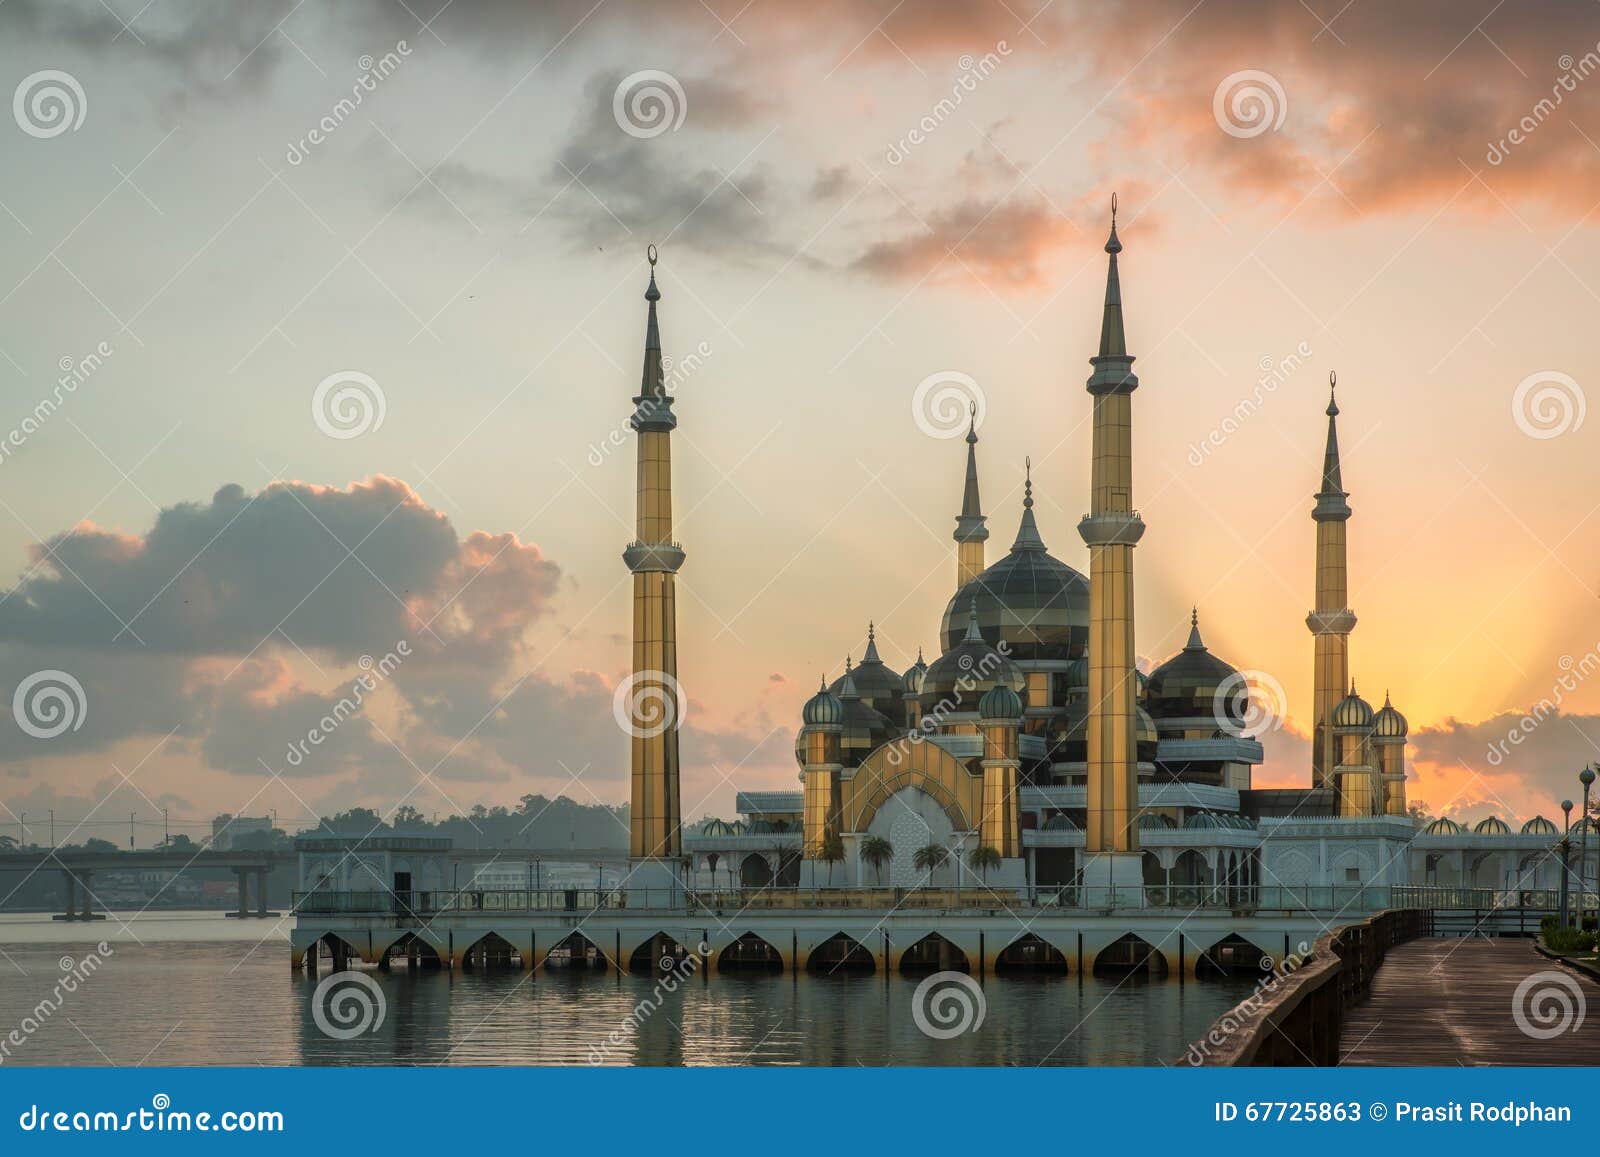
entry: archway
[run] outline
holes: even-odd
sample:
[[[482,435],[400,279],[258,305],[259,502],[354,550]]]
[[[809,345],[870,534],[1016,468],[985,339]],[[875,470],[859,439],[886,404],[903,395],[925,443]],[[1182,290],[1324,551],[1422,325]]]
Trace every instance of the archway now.
[[[753,853],[745,857],[740,867],[741,885],[746,888],[765,888],[773,882],[773,872],[770,864],[763,854]]]
[[[1196,960],[1196,977],[1203,979],[1237,976],[1259,976],[1271,971],[1272,965],[1271,958],[1264,955],[1261,949],[1234,932],[1202,952]]]
[[[899,968],[902,975],[937,971],[950,971],[971,972],[966,954],[957,946],[938,933],[930,933],[906,949],[901,955]]]
[[[509,942],[492,931],[469,946],[462,954],[462,966],[464,970],[505,970],[520,966],[519,953]]]
[[[1146,976],[1154,978],[1167,976],[1168,968],[1165,956],[1148,942],[1134,934],[1129,933],[1110,944],[1096,956],[1093,967],[1094,975],[1127,978]]]
[[[722,950],[717,959],[719,971],[730,971],[780,973],[784,970],[782,956],[772,944],[754,933],[746,933]]]
[[[808,972],[822,975],[845,974],[869,975],[875,972],[876,968],[873,956],[860,942],[842,932],[834,935],[815,947],[808,956],[806,966]]]
[[[1061,951],[1035,934],[1027,933],[1006,947],[996,958],[996,973],[1001,974],[1028,973],[1067,974],[1069,970],[1067,958]]]
[[[631,955],[628,966],[631,973],[643,976],[659,975],[681,968],[688,955],[686,951],[676,940],[664,932],[658,932],[638,946]]]
[[[608,968],[606,956],[592,941],[579,932],[573,932],[551,949],[543,961],[545,969],[558,968],[580,971],[604,971]]]
[[[410,971],[421,969],[437,969],[442,967],[442,961],[435,947],[412,932],[408,932],[386,949],[380,960],[380,967],[389,968],[400,962]]]
[[[325,963],[334,970],[342,970],[358,966],[361,958],[359,951],[350,943],[331,931],[320,936],[317,941],[308,947],[306,959],[313,972]],[[328,949],[325,956],[323,952],[324,948]]]

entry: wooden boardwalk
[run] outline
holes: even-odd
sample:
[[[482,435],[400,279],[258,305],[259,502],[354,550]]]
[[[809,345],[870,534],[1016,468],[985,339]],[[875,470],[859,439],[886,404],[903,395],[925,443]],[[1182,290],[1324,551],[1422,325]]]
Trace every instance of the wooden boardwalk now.
[[[1392,949],[1374,977],[1369,997],[1346,1012],[1341,1038],[1341,1065],[1600,1065],[1600,985],[1536,953],[1529,939],[1419,939]],[[1584,1010],[1580,1024],[1570,1015],[1567,1030],[1544,1040],[1529,1035],[1519,1025],[1512,1006],[1520,983],[1539,973],[1553,974],[1532,983],[1522,999],[1523,1019],[1534,1027],[1553,1027],[1562,1020],[1563,1007]]]

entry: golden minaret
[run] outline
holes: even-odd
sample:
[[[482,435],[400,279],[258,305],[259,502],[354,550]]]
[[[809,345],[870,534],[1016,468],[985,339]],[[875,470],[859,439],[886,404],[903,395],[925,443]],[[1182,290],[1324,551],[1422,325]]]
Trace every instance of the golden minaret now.
[[[1092,855],[1136,852],[1138,796],[1136,742],[1137,710],[1134,668],[1133,549],[1146,529],[1131,500],[1131,394],[1139,386],[1126,348],[1117,257],[1122,248],[1116,232],[1116,199],[1113,195],[1111,233],[1105,248],[1109,264],[1099,355],[1090,359],[1094,369],[1085,386],[1093,398],[1091,511],[1079,524],[1080,535],[1090,550],[1090,608],[1087,749],[1087,851]]]
[[[1330,398],[1326,411],[1328,422],[1322,479],[1312,516],[1316,524],[1315,609],[1307,616],[1307,625],[1314,637],[1313,788],[1335,787],[1332,777],[1339,758],[1329,717],[1350,686],[1348,639],[1357,619],[1348,606],[1347,560],[1347,523],[1352,513],[1342,486],[1336,422],[1339,411],[1333,394],[1337,376],[1330,373]]]
[[[636,538],[622,555],[633,576],[633,673],[630,681],[631,767],[631,858],[675,860],[681,855],[680,761],[677,729],[683,713],[677,676],[675,617],[675,576],[685,557],[682,548],[672,540],[671,433],[677,423],[664,380],[656,304],[661,297],[653,274],[657,256],[654,245],[647,250],[651,273],[647,291],[648,313],[642,379],[630,424],[637,434]]]
[[[975,450],[978,439],[975,428],[977,406],[974,402],[970,412],[971,420],[966,438],[967,448],[967,462],[962,507],[953,536],[958,545],[958,559],[957,590],[979,576],[986,567],[985,543],[989,535],[981,509]]]

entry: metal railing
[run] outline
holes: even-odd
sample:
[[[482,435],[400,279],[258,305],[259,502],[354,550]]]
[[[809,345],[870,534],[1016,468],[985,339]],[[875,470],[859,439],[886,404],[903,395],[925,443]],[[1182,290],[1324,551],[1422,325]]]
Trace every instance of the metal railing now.
[[[1066,886],[919,888],[810,888],[773,886],[721,889],[558,888],[554,889],[465,889],[457,891],[315,891],[294,893],[294,909],[301,915],[385,915],[403,919],[426,919],[436,915],[511,912],[590,912],[611,909],[717,912],[832,909],[980,911],[984,910],[1053,909],[1093,912],[1139,910],[1178,911],[1369,913],[1388,909],[1471,910],[1520,909],[1554,912],[1560,904],[1555,890],[1496,891],[1492,889],[1348,885],[1250,886],[1176,884],[1144,887]]]

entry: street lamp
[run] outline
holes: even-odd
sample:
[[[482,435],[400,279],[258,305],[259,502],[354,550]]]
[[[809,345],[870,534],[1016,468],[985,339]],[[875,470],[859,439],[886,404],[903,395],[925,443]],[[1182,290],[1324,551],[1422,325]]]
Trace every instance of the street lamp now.
[[[1569,881],[1570,871],[1569,857],[1570,841],[1570,813],[1573,805],[1571,800],[1563,800],[1561,804],[1565,819],[1561,849],[1560,910],[1560,926],[1564,929],[1569,926],[1568,915]]]
[[[1579,780],[1583,787],[1583,809],[1580,821],[1580,848],[1578,922],[1581,929],[1587,887],[1587,836],[1590,825],[1589,818],[1590,813],[1589,804],[1590,789],[1595,779],[1595,772],[1592,766],[1585,766],[1579,773]]]

